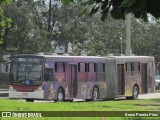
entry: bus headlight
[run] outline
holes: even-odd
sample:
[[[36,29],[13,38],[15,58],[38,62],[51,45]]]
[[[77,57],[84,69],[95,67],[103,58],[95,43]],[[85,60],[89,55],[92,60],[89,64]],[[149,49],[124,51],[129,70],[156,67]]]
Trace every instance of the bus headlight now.
[[[10,85],[9,86],[9,90],[14,91],[16,90]]]

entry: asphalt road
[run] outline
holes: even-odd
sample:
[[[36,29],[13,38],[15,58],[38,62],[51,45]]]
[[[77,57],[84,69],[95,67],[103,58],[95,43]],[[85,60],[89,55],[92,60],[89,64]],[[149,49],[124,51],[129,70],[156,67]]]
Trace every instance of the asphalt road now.
[[[147,99],[160,98],[160,90],[158,91],[154,92],[156,93],[143,94],[139,95],[138,99]],[[8,98],[9,91],[6,89],[0,89],[0,98],[5,98],[3,97]],[[82,100],[76,99],[73,101],[84,101]],[[39,102],[41,101],[36,101]],[[123,99],[124,99],[124,98],[123,97]],[[43,102],[44,102],[44,101],[43,100]],[[50,102],[51,102],[51,101],[50,100]],[[52,102],[53,102],[53,101],[52,100]]]
[[[156,98],[160,98],[160,92],[158,93],[152,93],[146,94],[142,94],[138,96],[138,99],[149,99]]]
[[[0,98],[8,97],[9,95],[8,89],[0,89]]]

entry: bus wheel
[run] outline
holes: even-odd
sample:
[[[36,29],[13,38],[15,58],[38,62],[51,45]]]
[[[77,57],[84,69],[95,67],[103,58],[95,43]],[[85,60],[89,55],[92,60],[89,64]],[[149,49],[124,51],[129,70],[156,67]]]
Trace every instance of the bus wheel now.
[[[96,87],[94,87],[92,94],[92,99],[93,101],[97,101],[98,99],[98,94],[99,96],[98,92],[98,88]]]
[[[26,102],[34,102],[34,99],[26,99]]]
[[[58,91],[57,98],[57,102],[63,102],[64,100],[64,96],[65,98],[63,90],[60,88]]]
[[[134,99],[138,99],[138,88],[139,87],[135,86],[133,88],[132,98]]]

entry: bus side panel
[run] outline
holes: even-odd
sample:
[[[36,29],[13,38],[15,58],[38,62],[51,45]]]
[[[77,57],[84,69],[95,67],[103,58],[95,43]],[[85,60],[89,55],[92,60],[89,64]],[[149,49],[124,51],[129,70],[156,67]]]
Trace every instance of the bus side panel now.
[[[134,85],[138,85],[138,86],[140,89],[141,90],[140,86],[141,88],[141,76],[139,75],[133,76],[135,75],[131,75],[127,76],[126,74],[125,79],[125,96],[132,96],[133,88]]]
[[[115,98],[117,93],[116,94],[117,88],[117,74],[116,67],[116,63],[114,58],[107,58],[106,64],[107,62],[106,67],[106,81],[107,89],[106,96],[107,100],[109,98]]]
[[[106,90],[105,92],[106,88],[106,86],[105,82],[95,82],[97,83],[93,82],[88,82],[86,83],[82,82],[78,82],[78,90],[77,94],[78,92],[77,97],[79,99],[92,99],[92,93],[94,86],[97,86],[99,90],[100,95],[99,98],[105,98],[106,94]]]
[[[144,93],[149,93],[154,91],[154,78],[155,80],[154,76],[155,72],[154,71],[154,63],[153,61],[148,63],[147,62],[145,63],[146,62],[141,63],[141,67],[140,71],[137,72],[133,71],[129,73],[126,70],[125,73],[125,96],[132,96],[133,88],[134,85],[137,85],[139,89],[139,94]]]
[[[125,72],[125,96],[129,96],[128,97],[132,96],[133,92],[133,89],[134,85],[137,85],[139,89],[139,92],[141,92],[142,79],[141,78],[141,73],[140,69],[138,70],[134,70],[133,67],[135,62],[131,62],[129,61],[128,63],[128,60],[125,64],[125,69],[126,67]]]
[[[94,85],[94,83],[92,82],[86,82],[88,83],[82,82],[78,82],[78,90],[77,94],[78,92],[77,96],[78,94],[77,98],[80,99],[91,99],[92,97],[92,89]]]
[[[59,88],[62,87],[65,93],[65,99],[68,99],[70,96],[69,91],[70,85],[69,87],[69,82],[62,82],[64,83],[60,82],[62,83],[58,82],[48,81],[47,82],[43,82],[44,97],[45,100],[53,100],[57,99],[57,93]]]

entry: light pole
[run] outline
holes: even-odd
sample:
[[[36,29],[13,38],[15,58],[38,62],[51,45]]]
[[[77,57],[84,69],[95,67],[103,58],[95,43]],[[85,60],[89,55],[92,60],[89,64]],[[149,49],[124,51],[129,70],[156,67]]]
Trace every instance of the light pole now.
[[[127,22],[126,27],[126,46],[125,55],[130,55],[131,53],[131,14],[127,14],[126,19],[126,24]]]
[[[120,40],[120,44],[121,48],[120,46],[121,52],[122,55],[123,51],[123,42],[122,35],[122,31],[121,33]]]

